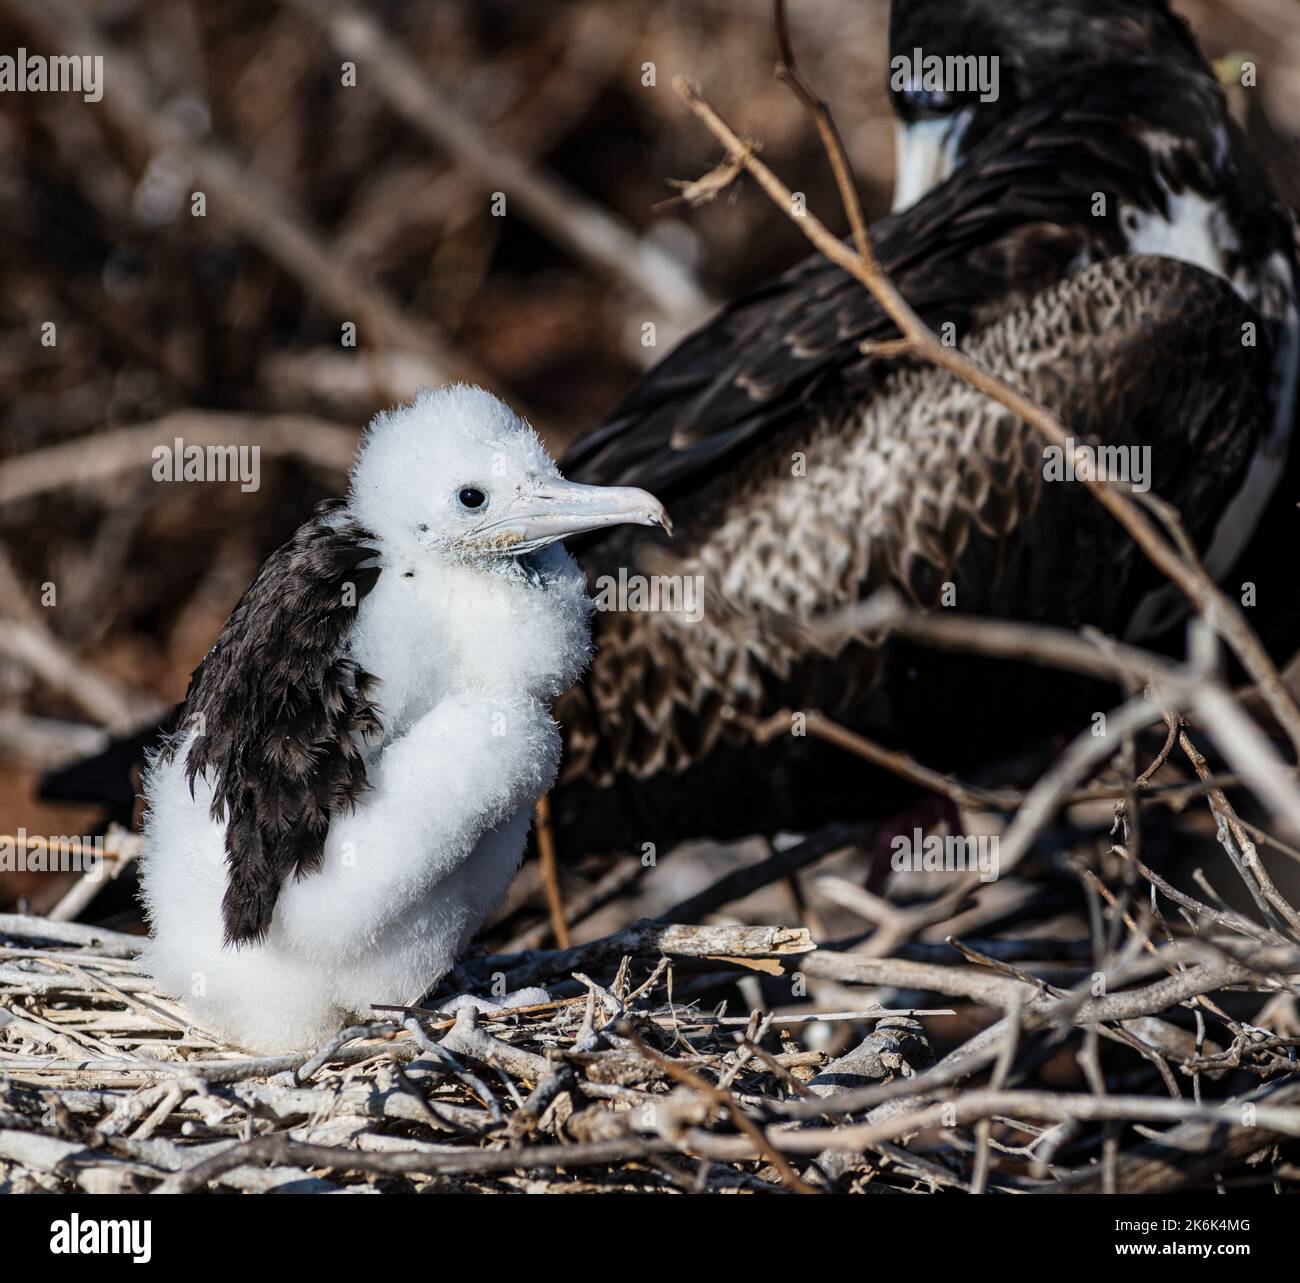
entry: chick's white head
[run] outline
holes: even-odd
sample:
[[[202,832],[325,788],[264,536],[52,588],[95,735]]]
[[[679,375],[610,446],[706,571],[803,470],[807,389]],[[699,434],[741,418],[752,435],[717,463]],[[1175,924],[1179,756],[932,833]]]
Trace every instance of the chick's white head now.
[[[496,565],[504,559],[518,559],[566,537],[620,523],[670,527],[665,509],[656,498],[640,489],[582,485],[564,480],[535,432],[496,397],[477,387],[450,384],[435,391],[422,391],[412,404],[379,414],[368,430],[352,472],[349,507],[357,520],[394,550]]]

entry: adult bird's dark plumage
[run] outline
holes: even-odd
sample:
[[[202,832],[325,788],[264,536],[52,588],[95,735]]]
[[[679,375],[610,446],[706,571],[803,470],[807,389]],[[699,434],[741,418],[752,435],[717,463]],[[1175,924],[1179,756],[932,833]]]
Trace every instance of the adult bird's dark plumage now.
[[[908,0],[891,9],[891,100],[898,122],[895,209],[905,208],[967,161],[979,142],[1032,102],[1039,101],[1079,73],[1098,80],[1115,61],[1155,62],[1208,79],[1211,74],[1186,22],[1163,0]],[[1270,395],[1276,414],[1233,507],[1226,513],[1207,553],[1209,571],[1228,584],[1242,585],[1277,579],[1298,534],[1295,497],[1300,495],[1300,459],[1287,447],[1295,425],[1300,332],[1294,269],[1295,222],[1280,233],[1273,190],[1253,160],[1248,143],[1232,118],[1216,110],[1199,118],[1204,126],[1193,150],[1174,148],[1155,169],[1157,218],[1131,201],[1125,212],[1127,252],[1173,253],[1226,276],[1262,315],[1273,362]],[[1255,623],[1274,653],[1286,657],[1300,642],[1291,612],[1277,599],[1256,614]],[[1151,605],[1141,623],[1148,634],[1171,615],[1172,590]],[[934,66],[952,66],[965,85],[935,92],[927,78]],[[995,95],[979,92],[983,63],[996,62]],[[1143,140],[1154,153],[1167,145],[1169,138],[1156,132]]]
[[[959,609],[1147,636],[1169,621],[1171,603],[1122,531],[1078,487],[1046,485],[1041,442],[1009,416],[937,371],[899,367],[859,353],[860,343],[892,335],[880,308],[838,268],[816,257],[733,305],[664,360],[566,464],[578,476],[654,486],[682,516],[672,554],[653,541],[616,539],[586,555],[588,573],[627,564],[645,573],[702,574],[710,595],[702,622],[688,627],[668,615],[621,614],[598,621],[596,666],[560,713],[571,725],[561,817],[647,833],[678,835],[700,825],[692,794],[715,834],[787,827],[880,808],[859,765],[805,739],[755,749],[728,727],[728,709],[760,716],[786,705],[817,708],[939,764],[960,764],[962,743],[985,753],[1070,716],[1065,683],[1039,681],[1001,666],[861,643],[827,656],[806,635],[808,621],[890,583],[928,607],[951,582]],[[1056,410],[1079,439],[1150,447],[1155,491],[1180,507],[1198,543],[1221,574],[1244,546],[1284,462],[1293,419],[1295,286],[1291,222],[1234,132],[1213,75],[1144,59],[1089,68],[1057,83],[977,144],[946,184],[872,229],[880,259],[910,302],[934,326],[950,325],[969,353]],[[1257,592],[1274,603],[1290,592],[1276,564]],[[1024,699],[1030,708],[1008,720],[1007,707]],[[790,475],[802,457],[810,475]]]

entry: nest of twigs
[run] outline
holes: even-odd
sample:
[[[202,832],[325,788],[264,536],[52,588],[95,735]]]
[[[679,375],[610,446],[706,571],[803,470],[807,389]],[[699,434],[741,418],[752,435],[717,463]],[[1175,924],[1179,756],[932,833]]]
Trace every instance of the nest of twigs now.
[[[1160,1192],[1294,1186],[1300,1173],[1299,914],[1286,878],[1300,826],[1300,710],[1244,616],[1191,556],[1176,514],[1092,482],[1089,488],[1190,603],[1194,645],[1185,663],[1078,633],[917,610],[879,596],[830,627],[1053,666],[1122,687],[1107,737],[1084,732],[1022,791],[969,787],[805,710],[807,728],[959,809],[1001,840],[1001,874],[908,871],[885,901],[862,887],[864,829],[841,826],[766,854],[675,853],[651,891],[635,858],[544,874],[550,919],[496,924],[500,954],[467,960],[454,989],[477,995],[541,985],[555,1000],[511,1010],[382,1009],[308,1055],[252,1058],[207,1036],[137,968],[138,938],[79,923],[98,887],[75,886],[44,917],[0,915],[0,1191],[461,1190]],[[66,320],[58,365],[21,361],[0,496],[14,557],[0,556],[0,596],[21,604],[70,548],[70,591],[57,616],[31,606],[3,624],[4,743],[29,769],[103,746],[101,730],[133,727],[178,690],[256,564],[321,488],[287,478],[245,547],[247,513],[159,491],[139,470],[154,439],[246,441],[339,478],[351,455],[355,425],[410,384],[489,374],[561,421],[597,417],[650,351],[629,339],[651,302],[671,331],[687,329],[741,282],[697,281],[643,233],[649,172],[698,172],[702,148],[656,127],[682,47],[711,51],[710,82],[737,66],[748,121],[758,100],[734,48],[750,48],[750,5],[700,30],[571,5],[585,21],[523,47],[505,25],[486,75],[465,76],[440,59],[479,62],[472,7],[433,6],[434,27],[392,38],[381,19],[301,0],[251,47],[241,24],[219,20],[178,59],[158,5],[107,34],[70,0],[5,0],[0,9],[21,36],[57,49],[107,48],[123,92],[105,97],[105,138],[72,113],[24,99],[13,133],[29,141],[7,195],[23,252],[9,257],[19,333],[56,314],[50,284],[91,303]],[[710,236],[698,258],[766,274],[761,253],[786,218],[879,302],[900,330],[892,353],[932,360],[1022,417],[1051,444],[1067,429],[940,342],[895,292],[871,252],[864,213],[836,130],[784,50],[785,79],[798,92],[785,128],[762,98],[767,160],[684,80],[675,92],[725,151],[725,163],[681,192]],[[319,104],[349,43],[361,38],[375,71],[320,155]],[[793,191],[828,190],[821,155],[798,140],[801,102],[830,153],[851,244],[793,201]],[[149,212],[146,156],[167,158],[182,193],[202,184],[225,219],[200,223],[179,209]],[[518,179],[548,156],[624,194],[628,215],[601,209],[595,194]],[[99,240],[73,264],[41,212],[72,207]],[[57,539],[33,516],[51,493],[95,484],[102,498],[63,514]],[[236,163],[184,120],[214,118],[257,163]],[[497,187],[510,187],[521,221],[467,217]],[[631,117],[671,155],[651,166],[626,147]],[[877,56],[828,19],[823,56]],[[338,322],[361,314],[366,360],[338,354]],[[772,206],[714,200],[743,169]],[[1225,652],[1253,682],[1247,699],[1226,686]],[[1206,737],[1234,777],[1215,777],[1193,737]],[[759,742],[789,730],[789,712],[751,728]],[[838,6],[878,31],[884,6]],[[706,880],[673,890],[671,870],[686,863]],[[109,875],[129,864],[129,842],[111,840]],[[85,658],[116,653],[125,686]],[[657,97],[638,78],[656,61],[665,71]],[[271,106],[250,107],[261,84],[277,86]],[[94,725],[49,722],[72,706]],[[1154,725],[1165,747],[1139,760]],[[583,944],[547,951],[572,928]]]
[[[0,918],[0,1188],[10,1191],[383,1190],[869,1191],[1144,1192],[1294,1184],[1300,1173],[1300,1074],[1294,1073],[1297,1024],[1290,977],[1300,971],[1300,950],[1272,929],[1178,891],[1137,860],[1137,881],[1114,893],[1088,869],[1037,862],[992,888],[900,905],[859,948],[817,947],[806,928],[638,924],[570,949],[470,959],[457,974],[458,987],[487,996],[494,978],[547,987],[555,1001],[508,1010],[381,1009],[310,1055],[254,1058],[207,1037],[135,964],[139,937],[18,914]],[[1087,938],[1084,906],[1044,922],[1043,901],[1069,877],[1098,891],[1095,939]],[[996,935],[953,939],[952,929],[1001,925]],[[831,877],[823,888],[851,901],[850,883]],[[843,844],[810,838],[823,858]],[[772,857],[798,867],[800,846]],[[1016,937],[1017,904],[1033,925]],[[844,996],[852,1009],[827,1010],[826,1001]],[[891,936],[890,957],[872,947]]]

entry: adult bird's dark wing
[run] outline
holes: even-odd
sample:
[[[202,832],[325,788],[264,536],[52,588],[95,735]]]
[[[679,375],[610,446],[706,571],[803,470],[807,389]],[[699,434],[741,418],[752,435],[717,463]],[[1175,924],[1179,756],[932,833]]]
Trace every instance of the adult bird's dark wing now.
[[[1132,206],[1164,214],[1167,200],[1154,175],[1145,136],[1161,129],[1182,137],[1202,117],[1208,133],[1225,112],[1215,84],[1174,68],[1137,60],[1093,69],[1077,81],[1066,81],[974,151],[961,170],[921,202],[872,226],[872,238],[882,266],[914,308],[935,327],[948,325],[959,342],[975,324],[1030,297],[1084,263],[1125,251],[1125,236],[1119,217],[1120,195]],[[880,364],[860,354],[860,343],[894,336],[892,324],[862,286],[822,256],[814,256],[722,310],[647,373],[601,427],[574,446],[561,465],[567,476],[600,484],[636,484],[669,499],[813,407],[870,388]],[[1109,198],[1097,210],[1097,193]]]
[[[732,712],[760,718],[784,707],[820,709],[848,725],[952,769],[961,765],[963,744],[983,756],[1044,733],[1078,713],[1056,681],[1005,665],[963,660],[858,636],[829,649],[815,637],[817,621],[890,585],[919,605],[1121,633],[1136,606],[1161,581],[1124,532],[1077,482],[1051,480],[1042,439],[1016,417],[941,371],[907,366],[784,426],[740,468],[718,469],[680,511],[674,544],[630,534],[588,551],[590,572],[698,577],[711,595],[699,619],[646,611],[599,614],[592,672],[558,707],[568,749],[555,813],[591,841],[594,825],[665,841],[689,833],[723,837],[880,813],[881,797],[862,785],[861,765],[841,756],[839,767],[807,742],[787,736],[756,754],[736,727]],[[1183,512],[1193,538],[1202,545],[1243,473],[1267,414],[1268,362],[1262,349],[1242,346],[1243,327],[1258,318],[1225,281],[1189,264],[1162,258],[1116,256],[1065,279],[971,333],[965,345],[974,359],[1054,409],[1079,443],[1123,447],[1137,479]],[[790,459],[806,459],[806,475],[792,479]],[[1090,689],[1081,708],[1105,707]]]
[[[217,641],[193,675],[176,730],[163,752],[175,754],[188,741],[186,772],[192,790],[201,775],[214,786],[213,819],[225,822],[228,878],[222,909],[227,940],[235,945],[264,937],[285,878],[310,872],[319,866],[332,815],[351,806],[368,785],[357,739],[379,732],[379,716],[368,694],[373,679],[349,657],[346,642],[359,605],[380,575],[368,534],[349,519],[340,499],[326,502],[263,566],[236,606]]]
[[[888,583],[928,606],[943,583],[955,585],[958,608],[1119,631],[1155,579],[1122,531],[1076,486],[1043,489],[1041,443],[1012,417],[937,372],[861,354],[861,343],[894,335],[870,294],[838,267],[816,256],[724,310],[648,372],[602,428],[573,448],[563,467],[581,480],[646,486],[668,500],[678,529],[673,543],[622,532],[588,542],[582,557],[593,581],[619,573],[700,576],[710,594],[704,618],[688,629],[669,613],[601,613],[592,672],[558,709],[566,734],[565,781],[555,814],[589,843],[603,823],[612,839],[798,828],[873,805],[841,762],[822,760],[808,741],[746,747],[729,714],[817,706],[898,745],[938,724],[983,727],[981,743],[1012,725],[996,706],[1013,692],[976,665],[855,643],[829,654],[810,635],[809,622]],[[1236,486],[1271,394],[1264,369],[1271,327],[1221,279],[1176,260],[1130,260],[1125,212],[1172,219],[1171,191],[1202,191],[1267,246],[1283,224],[1266,182],[1251,182],[1249,157],[1234,150],[1223,95],[1210,77],[1140,60],[1104,66],[1063,82],[972,151],[964,167],[920,202],[872,227],[877,256],[916,311],[986,365],[1051,406],[1079,438],[1149,450],[1156,492],[1177,505],[1202,540]],[[1068,712],[1055,685],[1018,728],[1022,742]],[[968,732],[913,746],[931,759],[977,737]],[[1262,335],[1259,349],[1242,345],[1243,326]],[[809,477],[794,483],[790,464],[806,459]]]

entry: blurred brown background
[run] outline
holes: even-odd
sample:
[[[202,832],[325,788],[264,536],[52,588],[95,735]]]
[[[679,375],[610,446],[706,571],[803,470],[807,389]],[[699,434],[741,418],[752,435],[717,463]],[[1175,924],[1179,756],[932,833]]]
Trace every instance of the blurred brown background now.
[[[38,773],[176,700],[257,565],[325,496],[338,493],[355,432],[376,409],[449,377],[482,380],[531,415],[556,449],[599,421],[622,391],[710,307],[805,256],[799,232],[747,183],[700,210],[655,207],[716,162],[717,149],[681,106],[670,81],[686,73],[740,129],[762,140],[765,159],[831,223],[841,223],[826,166],[799,105],[772,77],[767,0],[446,0],[365,4],[362,19],[319,0],[0,0],[0,52],[104,54],[104,101],[65,94],[0,94],[0,399],[0,833],[87,833],[99,813],[36,802]],[[792,0],[792,25],[803,69],[832,103],[873,216],[888,208],[894,137],[885,94],[888,0]],[[1260,88],[1237,104],[1281,188],[1300,205],[1300,4],[1295,0],[1188,0],[1181,4],[1211,57],[1239,54],[1259,60]],[[261,445],[261,485],[154,482],[149,449],[179,436],[187,441]],[[0,910],[24,897],[38,911],[59,897],[57,879],[0,877]],[[356,61],[356,86],[342,85],[344,60]],[[342,345],[343,323],[357,325],[357,346]],[[58,346],[41,345],[42,326],[53,321]],[[206,217],[190,213],[195,191],[206,196]],[[505,193],[505,216],[493,216],[494,192]],[[645,323],[655,324],[655,347],[642,346]]]

